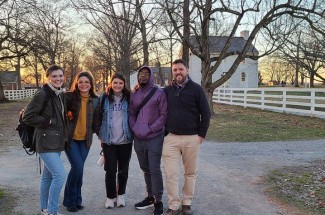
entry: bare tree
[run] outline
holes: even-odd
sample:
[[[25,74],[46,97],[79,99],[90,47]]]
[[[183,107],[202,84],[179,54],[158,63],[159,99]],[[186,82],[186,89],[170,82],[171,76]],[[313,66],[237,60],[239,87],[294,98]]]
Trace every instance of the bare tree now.
[[[44,70],[50,65],[55,64],[60,64],[62,60],[61,58],[65,48],[68,44],[66,34],[71,29],[70,18],[67,17],[67,13],[68,5],[61,1],[57,3],[48,1],[49,2],[45,2],[31,2],[29,5],[31,11],[28,17],[30,27],[33,29],[33,36],[34,40],[33,47],[33,51],[37,53],[38,61],[42,66]]]
[[[107,75],[107,67],[105,62],[103,61],[97,56],[93,54],[94,55],[89,55],[85,56],[83,63],[84,68],[89,71],[91,71],[95,79],[96,85],[96,90],[100,90],[103,91],[106,89],[108,81],[107,78],[106,73]]]
[[[19,6],[16,1],[12,0],[4,0],[0,2],[0,64],[3,65],[5,64],[10,65],[13,59],[19,59],[27,54],[29,50],[27,47],[29,46],[25,32],[22,27],[22,20],[21,16],[26,12],[23,8],[19,8]],[[1,82],[0,83],[1,87],[0,88],[0,102],[6,101],[4,94],[3,89]],[[17,73],[18,79],[18,89],[21,89],[20,82],[20,72],[19,67],[15,67]]]
[[[189,10],[190,6],[190,1],[188,0],[184,0],[183,13],[183,23],[184,27],[183,28],[183,36],[184,38],[182,44],[182,57],[188,65],[189,61],[189,48],[186,43],[185,41],[189,41],[190,39],[190,15],[191,15]]]
[[[276,84],[280,84],[283,80],[286,83],[290,82],[291,83],[292,83],[292,79],[294,76],[294,67],[285,59],[278,55],[274,54],[264,58],[260,63],[260,69],[262,69],[267,77],[269,77],[269,81],[274,81],[278,83]]]
[[[137,19],[134,6],[129,2],[122,0],[118,2],[110,0],[108,1],[93,0],[87,1],[81,0],[73,1],[74,6],[82,13],[84,18],[98,31],[105,42],[112,51],[108,50],[106,51],[111,53],[112,59],[114,62],[114,67],[115,71],[119,71],[125,74],[129,83],[129,77],[134,61],[133,57],[138,50],[135,39],[137,31],[133,24],[131,24],[130,19],[134,23]]]
[[[319,33],[312,29],[307,26],[298,26],[295,32],[293,32],[289,37],[282,39],[285,41],[281,47],[279,52],[282,54],[283,58],[287,59],[291,63],[296,67],[301,68],[308,72],[308,76],[310,80],[310,87],[314,87],[314,83],[316,76],[320,81],[324,82],[325,78],[320,75],[318,72],[325,68],[325,51],[324,47],[322,43],[324,37]]]
[[[79,35],[72,35],[70,39],[68,41],[63,54],[62,55],[61,64],[65,70],[66,74],[66,79],[65,81],[67,85],[68,90],[71,86],[75,76],[77,75],[77,73],[81,71],[81,59],[84,55],[86,49],[82,48],[79,42],[83,42],[78,39],[82,37]]]
[[[194,37],[195,41],[191,41],[186,39],[181,31],[183,25],[178,21],[183,19],[180,12],[183,6],[183,1],[156,0],[168,14],[170,19],[173,24],[175,30],[183,41],[190,49],[192,53],[201,59],[201,72],[202,76],[201,83],[210,102],[210,107],[212,107],[212,96],[214,89],[220,86],[228,80],[236,70],[241,61],[247,57],[255,59],[266,55],[274,51],[275,47],[271,47],[259,56],[250,55],[246,54],[252,49],[252,45],[258,33],[273,27],[274,32],[268,32],[275,37],[277,33],[285,34],[289,34],[291,29],[289,25],[285,21],[290,17],[297,19],[303,20],[308,23],[311,27],[319,32],[324,32],[324,0],[317,0],[287,1],[265,0],[247,1],[243,0],[239,1],[218,1],[210,0],[202,1],[194,0],[190,2],[190,25],[191,33]],[[225,19],[233,19],[231,32],[230,32],[222,50],[219,55],[212,59],[210,54],[209,29],[209,23],[213,15],[221,16]],[[240,25],[244,25],[248,18],[254,20],[251,33],[244,46],[241,50],[235,53],[230,52],[229,49],[232,39],[238,30]],[[212,81],[212,75],[220,65],[223,59],[231,55],[238,56],[226,74],[216,81]]]
[[[96,34],[93,34],[92,36],[87,43],[88,48],[92,53],[91,60],[89,55],[85,61],[86,67],[89,71],[98,72],[102,75],[95,81],[100,81],[97,85],[100,85],[102,90],[105,90],[109,80],[108,80],[111,76],[114,71],[112,66],[116,64],[115,63],[113,59],[113,52],[114,48],[109,38],[102,37],[102,35],[100,32]]]

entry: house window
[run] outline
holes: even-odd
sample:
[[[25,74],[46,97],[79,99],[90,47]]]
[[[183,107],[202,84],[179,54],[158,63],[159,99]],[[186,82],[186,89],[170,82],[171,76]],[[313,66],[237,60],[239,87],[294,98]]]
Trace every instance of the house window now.
[[[246,76],[245,72],[242,72],[241,75],[241,81],[245,81],[246,77]]]

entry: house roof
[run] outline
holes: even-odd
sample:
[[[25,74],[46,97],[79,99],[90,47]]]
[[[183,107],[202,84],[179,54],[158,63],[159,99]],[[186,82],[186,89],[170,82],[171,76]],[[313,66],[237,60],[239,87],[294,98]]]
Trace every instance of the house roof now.
[[[209,37],[210,49],[210,53],[213,54],[220,53],[222,50],[228,38],[227,36],[211,36]],[[228,49],[227,53],[231,52],[235,52],[242,51],[246,42],[246,40],[242,37],[233,37],[230,42],[231,44],[229,48]],[[253,45],[251,45],[247,53],[247,55],[254,55],[254,56],[258,55],[259,52],[258,51]],[[200,50],[197,48],[199,47],[196,38],[195,40],[195,36],[191,36],[190,38],[190,42],[196,50]]]
[[[163,73],[170,73],[171,71],[171,67],[161,67],[162,74]],[[150,67],[153,71],[154,72],[158,72],[158,67]]]
[[[15,82],[17,81],[17,75],[15,71],[0,71],[0,79],[2,83]]]
[[[170,73],[171,71],[171,67],[161,67],[162,74],[163,73]],[[158,67],[155,67],[149,66],[151,70],[155,73],[159,72],[158,71]],[[131,74],[137,73],[139,71],[137,70],[133,71],[132,70]]]

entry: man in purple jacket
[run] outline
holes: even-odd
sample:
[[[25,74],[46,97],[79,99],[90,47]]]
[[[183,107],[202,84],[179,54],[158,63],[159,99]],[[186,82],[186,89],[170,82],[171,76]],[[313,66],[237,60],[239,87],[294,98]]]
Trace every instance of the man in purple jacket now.
[[[138,73],[138,84],[134,89],[130,97],[129,123],[134,135],[134,148],[137,154],[140,167],[144,173],[144,177],[146,185],[146,188],[148,195],[144,200],[134,205],[138,209],[145,209],[154,206],[154,215],[163,215],[163,203],[161,202],[163,191],[163,184],[162,173],[160,168],[164,135],[164,128],[167,118],[167,102],[166,95],[163,90],[158,88],[144,106],[139,111],[138,108],[142,102],[152,89],[157,88],[154,84],[154,78],[152,70],[148,66],[143,66]]]

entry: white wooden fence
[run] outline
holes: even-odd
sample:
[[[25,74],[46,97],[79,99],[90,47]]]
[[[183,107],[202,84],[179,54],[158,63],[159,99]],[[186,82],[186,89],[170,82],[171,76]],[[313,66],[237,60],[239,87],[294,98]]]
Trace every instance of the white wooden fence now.
[[[9,100],[17,100],[29,97],[32,97],[38,89],[28,89],[24,90],[4,90],[5,97]]]
[[[321,118],[325,118],[325,89],[317,88],[319,89],[301,88],[292,88],[281,87],[277,88],[219,88],[214,91],[213,96],[213,102],[233,105],[237,105],[245,107],[249,107],[278,112],[289,113],[299,115],[309,116]]]

